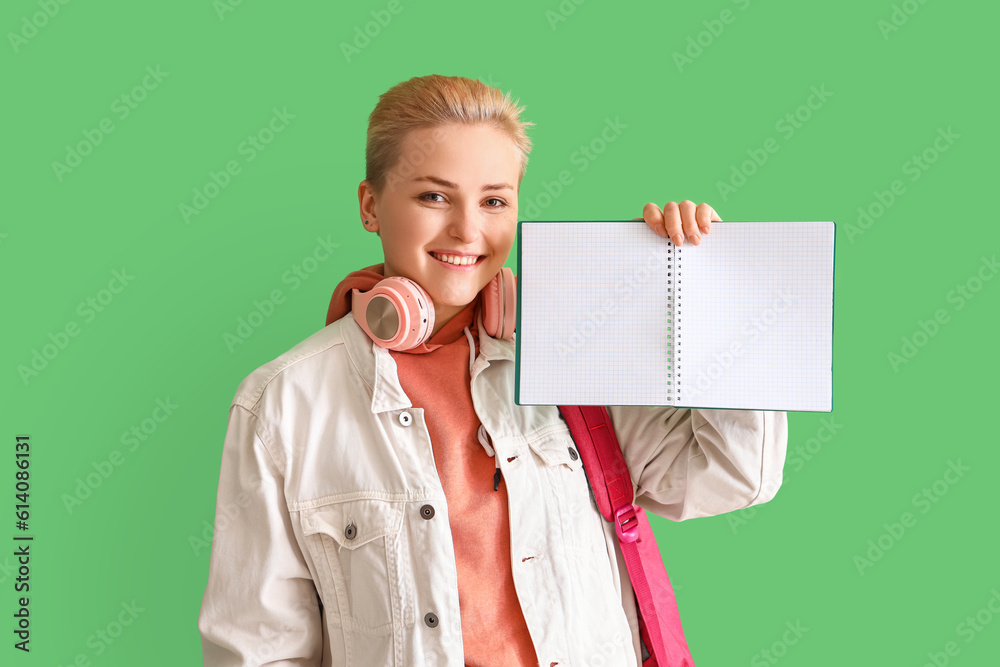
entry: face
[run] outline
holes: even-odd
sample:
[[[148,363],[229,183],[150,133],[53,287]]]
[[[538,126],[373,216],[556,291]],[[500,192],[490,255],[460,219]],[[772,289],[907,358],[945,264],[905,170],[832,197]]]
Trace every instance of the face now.
[[[435,332],[478,296],[479,292],[499,271],[509,255],[516,231],[519,155],[512,141],[501,131],[485,124],[469,125],[449,124],[442,126],[411,131],[404,140],[401,158],[388,175],[383,191],[376,196],[366,180],[361,183],[359,190],[362,218],[369,221],[366,230],[379,232],[385,257],[385,276],[406,276],[419,284],[429,295],[435,307]]]

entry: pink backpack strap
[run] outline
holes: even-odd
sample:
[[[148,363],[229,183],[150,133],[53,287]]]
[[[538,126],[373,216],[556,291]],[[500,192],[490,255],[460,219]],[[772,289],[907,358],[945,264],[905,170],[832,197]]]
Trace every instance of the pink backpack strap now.
[[[640,613],[639,625],[642,642],[651,655],[643,663],[643,667],[695,667],[684,635],[675,596],[663,563],[656,540],[643,509],[633,504],[632,480],[608,413],[604,406],[560,406],[559,410],[567,422],[582,459],[599,510],[603,517],[614,524]]]

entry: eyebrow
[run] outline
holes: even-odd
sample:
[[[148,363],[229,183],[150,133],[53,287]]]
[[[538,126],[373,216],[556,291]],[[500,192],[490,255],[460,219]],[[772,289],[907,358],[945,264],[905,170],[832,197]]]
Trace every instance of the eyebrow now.
[[[442,186],[454,189],[459,189],[458,185],[449,181],[433,176],[422,176],[412,179],[412,182],[428,181]],[[482,187],[482,191],[493,191],[507,189],[514,190],[514,187],[506,183],[498,183],[496,184],[487,184]]]

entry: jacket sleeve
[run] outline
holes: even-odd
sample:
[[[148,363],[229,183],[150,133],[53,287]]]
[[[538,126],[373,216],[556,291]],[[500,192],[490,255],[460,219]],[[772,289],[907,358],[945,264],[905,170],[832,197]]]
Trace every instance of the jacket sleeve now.
[[[205,667],[296,666],[321,665],[322,629],[316,589],[293,532],[283,490],[283,479],[264,441],[257,432],[257,418],[247,409],[235,404],[230,409],[228,429],[223,448],[208,579],[198,620]]]
[[[785,412],[711,409],[686,409],[640,406],[610,406],[608,411],[633,481],[635,504],[659,516],[676,521],[719,514],[766,502],[773,498],[781,484],[787,444],[787,416]]]

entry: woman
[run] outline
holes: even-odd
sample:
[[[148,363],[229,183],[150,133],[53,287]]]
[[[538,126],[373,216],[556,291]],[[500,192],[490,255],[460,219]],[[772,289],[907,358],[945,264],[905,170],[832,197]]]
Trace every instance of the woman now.
[[[366,178],[358,190],[363,229],[379,234],[386,261],[350,274],[334,291],[325,328],[249,375],[236,391],[224,446],[209,577],[199,619],[206,665],[638,665],[641,655],[633,593],[612,526],[599,515],[570,434],[556,407],[513,405],[514,343],[485,332],[478,295],[508,259],[517,225],[517,196],[531,146],[517,105],[495,88],[460,77],[427,76],[403,82],[382,95],[369,120]],[[609,411],[633,479],[637,506],[672,520],[717,514],[768,501],[779,487],[786,446],[786,413],[612,406]],[[434,307],[431,337],[410,350],[390,350],[374,344],[350,312],[355,289],[363,293],[388,276],[404,276],[421,286]],[[643,208],[643,219],[662,236],[697,244],[719,218],[710,206],[684,202]]]

